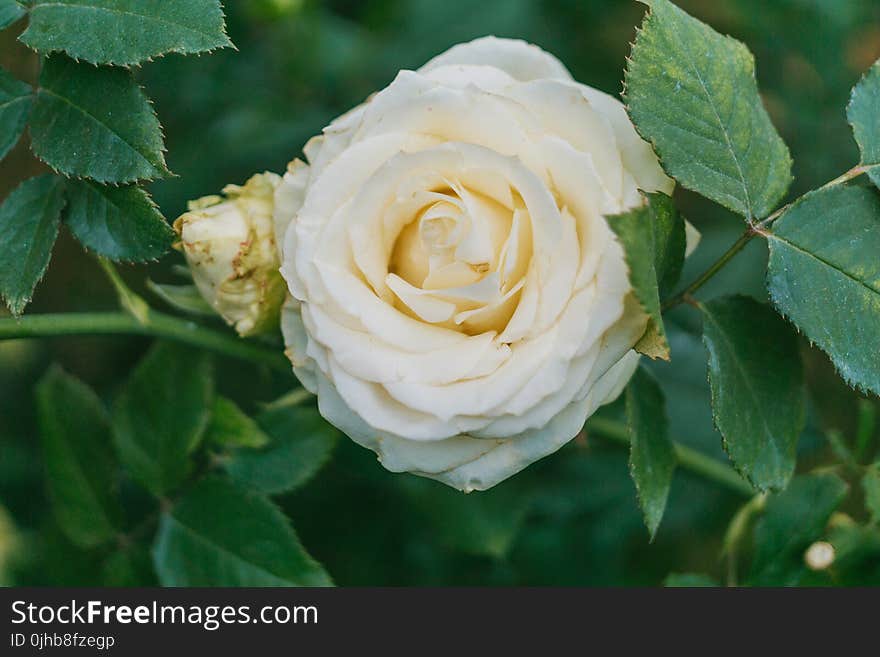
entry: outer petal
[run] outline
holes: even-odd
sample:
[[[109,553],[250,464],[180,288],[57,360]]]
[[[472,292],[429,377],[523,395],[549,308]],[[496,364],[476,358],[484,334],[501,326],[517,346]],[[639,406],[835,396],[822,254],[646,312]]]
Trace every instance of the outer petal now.
[[[283,263],[283,249],[287,229],[296,216],[303,204],[310,178],[310,168],[300,159],[295,159],[288,164],[287,171],[275,191],[273,217],[275,233],[280,257]]]
[[[487,36],[462,44],[458,44],[425,64],[419,71],[426,72],[442,66],[457,65],[480,65],[498,68],[514,78],[523,81],[545,78],[558,79],[571,79],[571,75],[565,67],[557,58],[536,46],[520,40]]]
[[[634,178],[640,189],[647,192],[661,191],[671,195],[675,182],[664,173],[650,145],[639,136],[627,114],[624,105],[617,99],[594,88],[578,84],[582,92],[596,110],[605,115],[615,133],[625,167]]]
[[[584,400],[572,403],[541,428],[525,432],[518,437],[501,442],[492,450],[469,462],[443,472],[433,474],[424,472],[417,473],[443,482],[465,492],[488,489],[515,474],[534,462],[558,450],[573,438],[581,429],[586,420],[598,407],[614,400],[622,391],[637,367],[639,358],[635,352],[630,352],[595,383],[590,392]]]

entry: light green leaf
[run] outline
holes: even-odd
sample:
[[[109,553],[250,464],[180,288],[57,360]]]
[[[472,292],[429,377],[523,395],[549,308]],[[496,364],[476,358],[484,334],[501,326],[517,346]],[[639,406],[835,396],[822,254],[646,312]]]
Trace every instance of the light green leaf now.
[[[12,314],[19,315],[30,300],[36,285],[42,277],[48,265],[59,228],[61,212],[64,204],[62,179],[51,175],[43,175],[26,180],[11,193],[0,208],[0,230],[3,236],[0,240],[0,291]]]
[[[751,572],[751,583],[760,586],[779,586],[796,585],[805,572],[803,553],[811,543],[822,538],[828,519],[847,494],[847,485],[834,474],[815,474],[795,477],[786,490],[768,497],[765,514],[758,522],[755,529],[755,550]]]
[[[654,377],[644,368],[639,368],[628,385],[625,396],[627,424],[630,440],[630,472],[636,487],[639,501],[649,533],[653,539],[664,513],[677,458],[668,433],[668,423],[663,392]]]
[[[862,483],[865,499],[865,506],[871,516],[873,522],[880,524],[880,461],[868,467],[862,479]]]
[[[0,160],[15,146],[24,130],[31,107],[32,101],[32,90],[30,86],[12,76],[4,70],[0,68]]]
[[[662,194],[654,194],[646,197],[646,205],[609,219],[609,224],[623,246],[631,283],[636,297],[650,318],[645,334],[636,346],[636,350],[654,359],[659,358],[669,361],[669,348],[666,338],[660,308],[659,288],[661,280],[667,286],[672,286],[680,274],[684,259],[685,243],[684,222],[674,209],[671,199]]]
[[[774,128],[758,94],[753,56],[743,44],[719,33],[686,13],[667,0],[641,0],[651,8],[636,38],[626,72],[626,101],[634,124],[643,137],[653,144],[666,171],[683,185],[750,219],[767,216],[784,195],[791,180],[791,159],[787,148]]]
[[[16,0],[0,0],[0,29],[4,29],[21,18],[26,14],[26,9]]]
[[[284,514],[272,503],[258,494],[244,490],[225,480],[213,477],[204,480],[186,494],[171,510],[162,516],[153,551],[154,564],[161,584],[165,586],[331,586],[332,582],[324,569],[307,554]]]
[[[709,355],[709,374],[714,422],[724,439],[724,445],[735,466],[753,485],[762,490],[784,488],[794,471],[797,440],[805,424],[805,388],[801,361],[794,331],[766,305],[744,296],[730,296],[714,300],[700,307],[703,313],[703,340]]]
[[[880,287],[880,195],[871,187],[854,185],[838,185],[809,193],[792,206],[774,225],[769,240],[768,288],[775,307],[793,322],[806,337],[827,353],[844,379],[852,386],[880,394]]]
[[[90,178],[103,183],[127,183],[168,175],[163,155],[164,147],[161,128],[148,99],[128,70],[78,63],[62,55],[48,57],[44,64],[30,122],[33,152],[54,169],[68,176]]]
[[[113,452],[109,421],[105,408],[93,391],[84,384],[56,367],[51,367],[36,388],[39,423],[43,449],[46,484],[58,524],[71,541],[82,547],[93,547],[114,538],[120,525],[121,509],[116,493],[116,478],[118,469]]]
[[[257,450],[238,450],[225,465],[226,470],[233,479],[250,488],[269,494],[275,494],[296,489],[306,483],[328,461],[337,442],[339,433],[312,408],[304,406],[264,411],[257,420],[272,439],[266,446]]]
[[[36,0],[30,12],[29,26],[19,39],[29,46],[44,53],[63,51],[72,57],[96,64],[130,65],[171,52],[186,54],[203,52],[232,45],[225,31],[224,18],[219,0],[162,0],[147,2],[140,0]]]
[[[695,573],[671,573],[664,581],[664,586],[671,588],[719,587],[720,586],[715,580],[707,575]]]
[[[876,185],[880,187],[880,61],[877,61],[854,88],[847,109],[847,115],[862,155],[862,165],[879,165],[868,171],[868,175]]]
[[[157,259],[166,252],[176,238],[174,233],[145,190],[135,186],[113,187],[99,184],[89,181],[71,181],[66,188],[67,201],[66,222],[71,231],[86,248],[116,261],[142,262]]]
[[[240,447],[257,448],[267,445],[270,440],[255,421],[246,414],[232,401],[222,396],[215,399],[210,423],[207,430],[205,440],[208,443],[222,447]]]
[[[217,317],[217,313],[205,300],[195,285],[182,285],[160,284],[148,279],[146,284],[148,289],[168,305],[175,309],[188,314],[202,316]]]
[[[114,437],[120,459],[134,479],[158,496],[166,495],[184,481],[191,469],[190,456],[202,438],[209,421],[213,397],[213,385],[211,361],[203,351],[170,343],[157,343],[137,366],[117,400],[113,418]]]

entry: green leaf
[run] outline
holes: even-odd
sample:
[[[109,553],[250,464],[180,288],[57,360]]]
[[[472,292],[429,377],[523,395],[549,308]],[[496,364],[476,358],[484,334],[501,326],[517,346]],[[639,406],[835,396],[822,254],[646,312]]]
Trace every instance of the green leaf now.
[[[823,536],[827,522],[847,493],[847,485],[834,474],[814,474],[795,477],[786,490],[768,498],[764,516],[757,522],[755,530],[755,550],[751,572],[751,583],[761,586],[784,586],[797,584],[805,570],[803,555],[809,545]]]
[[[331,581],[324,569],[306,553],[288,520],[278,508],[262,496],[242,489],[221,478],[207,478],[191,490],[169,511],[162,516],[153,551],[154,562],[160,583],[164,586],[331,586]]]
[[[169,52],[188,54],[203,52],[232,45],[225,31],[224,18],[219,0],[171,0],[148,2],[141,0],[37,0],[31,9],[28,29],[19,38],[31,48],[46,53],[62,50],[72,57],[96,64],[132,65]]]
[[[25,180],[10,194],[0,208],[0,230],[3,236],[0,240],[0,292],[13,315],[20,315],[30,300],[36,285],[42,277],[48,265],[59,228],[61,212],[64,204],[62,179],[51,175],[43,175]]]
[[[668,435],[668,423],[663,392],[654,377],[645,368],[639,368],[628,385],[625,396],[627,424],[631,444],[629,465],[631,474],[637,490],[639,502],[649,533],[653,539],[664,513],[676,463],[676,457],[673,445]]]
[[[718,33],[666,0],[642,0],[651,8],[636,39],[626,71],[626,101],[634,124],[643,137],[652,143],[666,171],[683,185],[750,219],[767,216],[784,195],[791,180],[791,159],[786,146],[774,128],[758,94],[753,56],[742,43]]]
[[[32,89],[29,85],[15,78],[4,70],[0,68],[0,160],[15,146],[24,130],[31,107],[32,101]]]
[[[4,29],[21,18],[26,14],[26,9],[16,0],[0,0],[0,29]]]
[[[832,583],[837,586],[852,587],[873,587],[880,586],[880,531],[877,527],[862,526],[852,523],[842,523],[836,527],[832,520],[832,527],[827,540],[833,545],[835,552],[834,562],[829,569],[833,578]]]
[[[168,305],[175,309],[188,314],[202,316],[217,317],[217,313],[205,300],[195,285],[182,285],[160,284],[148,279],[146,284],[148,289]]]
[[[861,153],[861,161],[863,165],[878,165],[878,168],[869,170],[868,175],[875,184],[880,188],[880,61],[877,61],[853,89],[847,112],[848,119],[852,127],[855,139],[859,146]]]
[[[71,541],[82,547],[93,547],[114,538],[120,523],[121,509],[116,493],[116,479],[118,468],[113,452],[109,420],[105,408],[93,391],[84,384],[56,367],[52,367],[41,380],[36,389],[46,480],[52,505],[59,525]]]
[[[157,259],[166,252],[176,238],[174,233],[145,190],[135,186],[114,187],[102,185],[89,181],[71,181],[67,187],[67,202],[66,221],[71,231],[86,248],[116,261],[142,262]]]
[[[852,386],[880,394],[880,300],[880,196],[870,187],[854,185],[838,185],[812,192],[804,196],[774,223],[769,239],[768,288],[775,307],[793,322],[806,337],[827,353],[844,379]]]
[[[78,63],[64,56],[56,55],[48,58],[44,63],[30,123],[33,152],[54,169],[68,176],[90,178],[103,183],[126,183],[168,175],[163,153],[164,149],[161,127],[149,101],[128,70]]]
[[[676,210],[671,198],[661,193],[648,194],[650,208],[652,213],[652,226],[654,230],[654,258],[660,296],[665,296],[671,292],[680,279],[684,264],[687,247],[687,234],[685,220]]]
[[[744,296],[730,296],[714,300],[700,307],[703,313],[703,340],[709,355],[709,374],[714,422],[723,437],[725,448],[737,469],[755,486],[762,490],[784,488],[794,471],[797,441],[805,424],[805,388],[802,367],[795,332],[766,305]]]
[[[267,445],[270,440],[255,421],[247,415],[232,401],[221,396],[215,399],[210,423],[207,430],[205,442],[222,447],[240,447],[257,448]]]
[[[659,290],[661,281],[666,285],[672,286],[680,274],[684,259],[685,243],[684,221],[676,212],[669,197],[662,194],[651,194],[646,199],[646,205],[609,219],[609,224],[623,246],[632,287],[637,298],[650,319],[645,334],[636,346],[636,350],[654,359],[659,358],[669,361],[669,349],[661,316]]]
[[[695,573],[671,573],[664,581],[664,586],[671,588],[717,587],[720,586],[715,580],[707,575]]]
[[[203,351],[170,343],[157,343],[137,366],[117,400],[113,418],[114,438],[121,461],[133,478],[158,496],[167,494],[183,482],[191,471],[190,455],[199,443],[209,422],[213,396],[212,361]]]
[[[862,479],[862,483],[865,499],[865,506],[871,517],[873,522],[880,524],[880,461],[868,467]]]
[[[241,450],[235,453],[225,466],[226,470],[232,478],[246,486],[268,494],[274,494],[295,489],[307,483],[328,460],[337,442],[339,433],[312,408],[304,406],[265,411],[258,417],[259,423],[271,437],[269,444],[259,450]]]

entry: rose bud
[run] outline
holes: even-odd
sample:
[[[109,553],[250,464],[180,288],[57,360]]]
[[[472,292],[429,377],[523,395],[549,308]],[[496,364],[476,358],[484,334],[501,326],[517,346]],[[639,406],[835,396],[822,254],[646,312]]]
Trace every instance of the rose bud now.
[[[189,203],[189,211],[174,221],[174,228],[180,238],[179,247],[185,255],[197,287],[207,302],[243,337],[277,329],[280,308],[285,296],[285,285],[279,271],[280,262],[273,223],[274,192],[280,181],[278,174],[266,173],[253,175],[243,186],[227,185],[223,190],[223,196],[207,196]]]

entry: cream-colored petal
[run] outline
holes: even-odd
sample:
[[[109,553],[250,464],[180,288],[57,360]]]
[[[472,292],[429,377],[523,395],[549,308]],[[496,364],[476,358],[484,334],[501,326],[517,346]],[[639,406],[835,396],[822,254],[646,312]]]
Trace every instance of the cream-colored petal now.
[[[429,72],[440,67],[455,65],[467,65],[490,66],[501,70],[517,80],[524,81],[543,78],[558,79],[571,79],[571,75],[557,58],[536,46],[520,40],[488,36],[454,46],[445,52],[432,59],[419,70],[423,72]]]
[[[583,94],[595,109],[605,115],[614,131],[624,165],[634,178],[639,188],[647,192],[660,191],[671,195],[675,182],[665,174],[651,146],[639,136],[628,116],[625,107],[620,101],[605,93],[585,85],[579,85]]]

